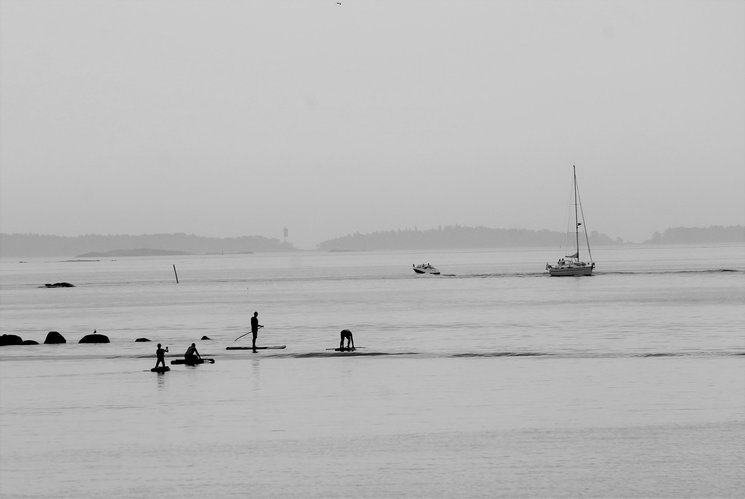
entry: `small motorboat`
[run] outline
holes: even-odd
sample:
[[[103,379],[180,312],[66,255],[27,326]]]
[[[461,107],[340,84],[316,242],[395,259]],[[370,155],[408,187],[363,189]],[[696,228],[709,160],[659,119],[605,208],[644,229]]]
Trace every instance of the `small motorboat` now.
[[[435,267],[428,263],[424,264],[412,265],[413,269],[416,274],[428,274],[439,275],[440,271]]]

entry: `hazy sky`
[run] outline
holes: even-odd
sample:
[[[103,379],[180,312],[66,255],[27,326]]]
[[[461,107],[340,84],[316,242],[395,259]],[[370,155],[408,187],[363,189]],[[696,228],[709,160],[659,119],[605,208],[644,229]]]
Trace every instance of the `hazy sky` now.
[[[60,234],[185,232],[208,236],[260,235],[280,238],[286,225],[291,243],[310,249],[323,240],[355,232],[454,225],[564,230],[571,185],[571,166],[576,163],[588,229],[639,242],[668,227],[745,224],[745,1],[439,1],[329,0],[0,1],[0,231]]]

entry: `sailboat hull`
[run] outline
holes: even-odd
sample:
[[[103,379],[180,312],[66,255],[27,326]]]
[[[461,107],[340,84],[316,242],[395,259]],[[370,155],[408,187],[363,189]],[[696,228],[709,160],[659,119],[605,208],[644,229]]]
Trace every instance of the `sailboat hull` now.
[[[593,271],[594,265],[588,266],[573,266],[555,267],[549,266],[548,270],[551,277],[552,276],[591,276]]]

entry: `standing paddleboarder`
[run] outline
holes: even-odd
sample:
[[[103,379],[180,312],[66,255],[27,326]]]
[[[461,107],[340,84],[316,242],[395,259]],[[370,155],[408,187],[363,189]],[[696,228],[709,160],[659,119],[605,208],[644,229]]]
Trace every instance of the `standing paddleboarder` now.
[[[157,346],[156,355],[157,359],[155,368],[156,370],[161,363],[163,368],[167,367],[166,366],[164,358],[164,354],[169,351],[167,346],[165,349],[162,348],[160,343],[159,342]]]
[[[259,328],[264,327],[258,323],[258,312],[255,311],[251,319],[252,344],[252,349],[255,354],[257,352],[256,347],[256,342]]]

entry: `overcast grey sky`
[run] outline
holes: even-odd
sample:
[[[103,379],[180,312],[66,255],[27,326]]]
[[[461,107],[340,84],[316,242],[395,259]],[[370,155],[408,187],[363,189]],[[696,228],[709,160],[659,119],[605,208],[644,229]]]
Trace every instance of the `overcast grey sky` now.
[[[320,241],[354,232],[451,225],[564,230],[571,183],[571,166],[576,163],[588,229],[639,242],[668,227],[745,224],[745,1],[438,1],[332,0],[78,1],[1,0],[0,13],[0,231],[56,234],[185,232],[208,236],[260,235],[281,238],[285,225],[297,246],[311,248]]]

